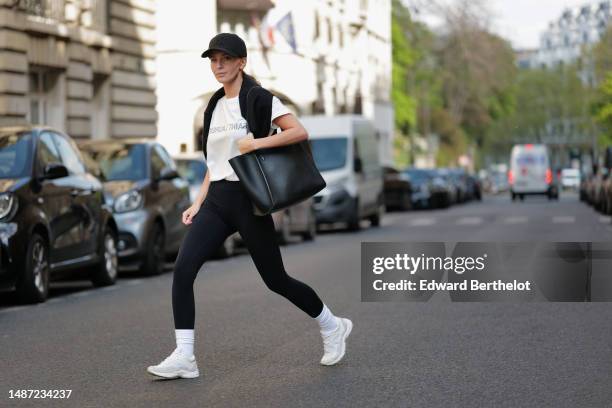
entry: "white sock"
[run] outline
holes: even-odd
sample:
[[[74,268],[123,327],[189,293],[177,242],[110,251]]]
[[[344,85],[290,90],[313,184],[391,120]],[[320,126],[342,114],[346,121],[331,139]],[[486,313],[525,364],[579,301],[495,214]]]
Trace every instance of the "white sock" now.
[[[184,355],[189,356],[193,355],[194,351],[194,329],[177,329],[175,331],[176,339],[176,343],[177,347]]]
[[[323,309],[319,315],[315,318],[319,324],[321,334],[325,335],[335,331],[338,326],[337,317],[333,315],[327,305],[323,304]]]

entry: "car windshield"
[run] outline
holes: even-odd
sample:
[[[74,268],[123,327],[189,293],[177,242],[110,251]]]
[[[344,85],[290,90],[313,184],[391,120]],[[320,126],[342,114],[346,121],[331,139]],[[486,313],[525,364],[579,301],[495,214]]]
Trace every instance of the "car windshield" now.
[[[89,155],[92,160],[96,162],[100,170],[105,181],[122,180],[140,180],[146,178],[146,168],[145,145],[141,144],[101,144],[97,145],[88,145],[83,147],[82,150],[85,154]]]
[[[345,166],[347,157],[347,153],[348,139],[345,137],[330,137],[332,138],[310,139],[314,158],[317,167],[319,171],[327,171],[341,168]]]
[[[409,175],[408,176],[412,182],[419,183],[423,183],[427,181],[430,177],[430,175],[428,171],[420,169],[409,169],[402,172],[407,175]]]
[[[187,180],[191,185],[195,185],[202,184],[204,180],[206,170],[206,166],[204,162],[200,160],[195,160],[177,159],[175,161],[177,166],[177,170],[181,176]]]
[[[31,168],[31,144],[32,137],[31,132],[19,132],[15,133],[0,134],[0,178],[16,178],[28,176]]]

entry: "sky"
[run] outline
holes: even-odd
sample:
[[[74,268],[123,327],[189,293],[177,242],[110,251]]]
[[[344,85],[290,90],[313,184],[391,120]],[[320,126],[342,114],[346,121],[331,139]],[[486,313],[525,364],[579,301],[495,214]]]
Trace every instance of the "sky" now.
[[[598,3],[597,1],[587,0],[486,0],[493,15],[493,23],[491,28],[497,33],[510,40],[515,49],[535,48],[539,46],[540,33],[547,28],[548,23],[559,18],[561,14],[566,8]],[[439,24],[439,20],[434,16],[427,16],[422,19],[432,26]],[[455,0],[444,0],[449,4]]]

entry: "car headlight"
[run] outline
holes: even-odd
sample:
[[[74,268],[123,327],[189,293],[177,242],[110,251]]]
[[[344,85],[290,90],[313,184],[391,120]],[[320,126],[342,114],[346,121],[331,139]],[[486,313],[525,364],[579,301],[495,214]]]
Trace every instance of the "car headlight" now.
[[[138,191],[133,190],[122,194],[115,200],[114,205],[114,210],[119,213],[124,212],[132,211],[137,209],[141,207],[143,203],[143,198],[142,194]]]
[[[0,220],[2,220],[9,217],[16,209],[17,204],[17,200],[15,196],[11,193],[0,194]]]

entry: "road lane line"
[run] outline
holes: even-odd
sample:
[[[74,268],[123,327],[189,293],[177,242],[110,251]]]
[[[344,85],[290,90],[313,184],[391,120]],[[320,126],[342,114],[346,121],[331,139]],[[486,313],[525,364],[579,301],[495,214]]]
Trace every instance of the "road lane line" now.
[[[432,225],[436,223],[436,219],[432,218],[418,218],[416,219],[410,220],[408,223],[409,226],[428,226]]]
[[[608,216],[600,216],[599,218],[599,222],[602,223],[607,224],[611,223],[612,217]]]
[[[481,217],[463,217],[458,220],[457,219],[456,225],[478,225],[482,224],[483,220]]]
[[[575,217],[573,216],[553,216],[552,221],[555,224],[563,224],[574,223],[575,221]]]
[[[512,216],[504,219],[503,222],[505,224],[518,224],[527,223],[528,217],[526,216]]]

